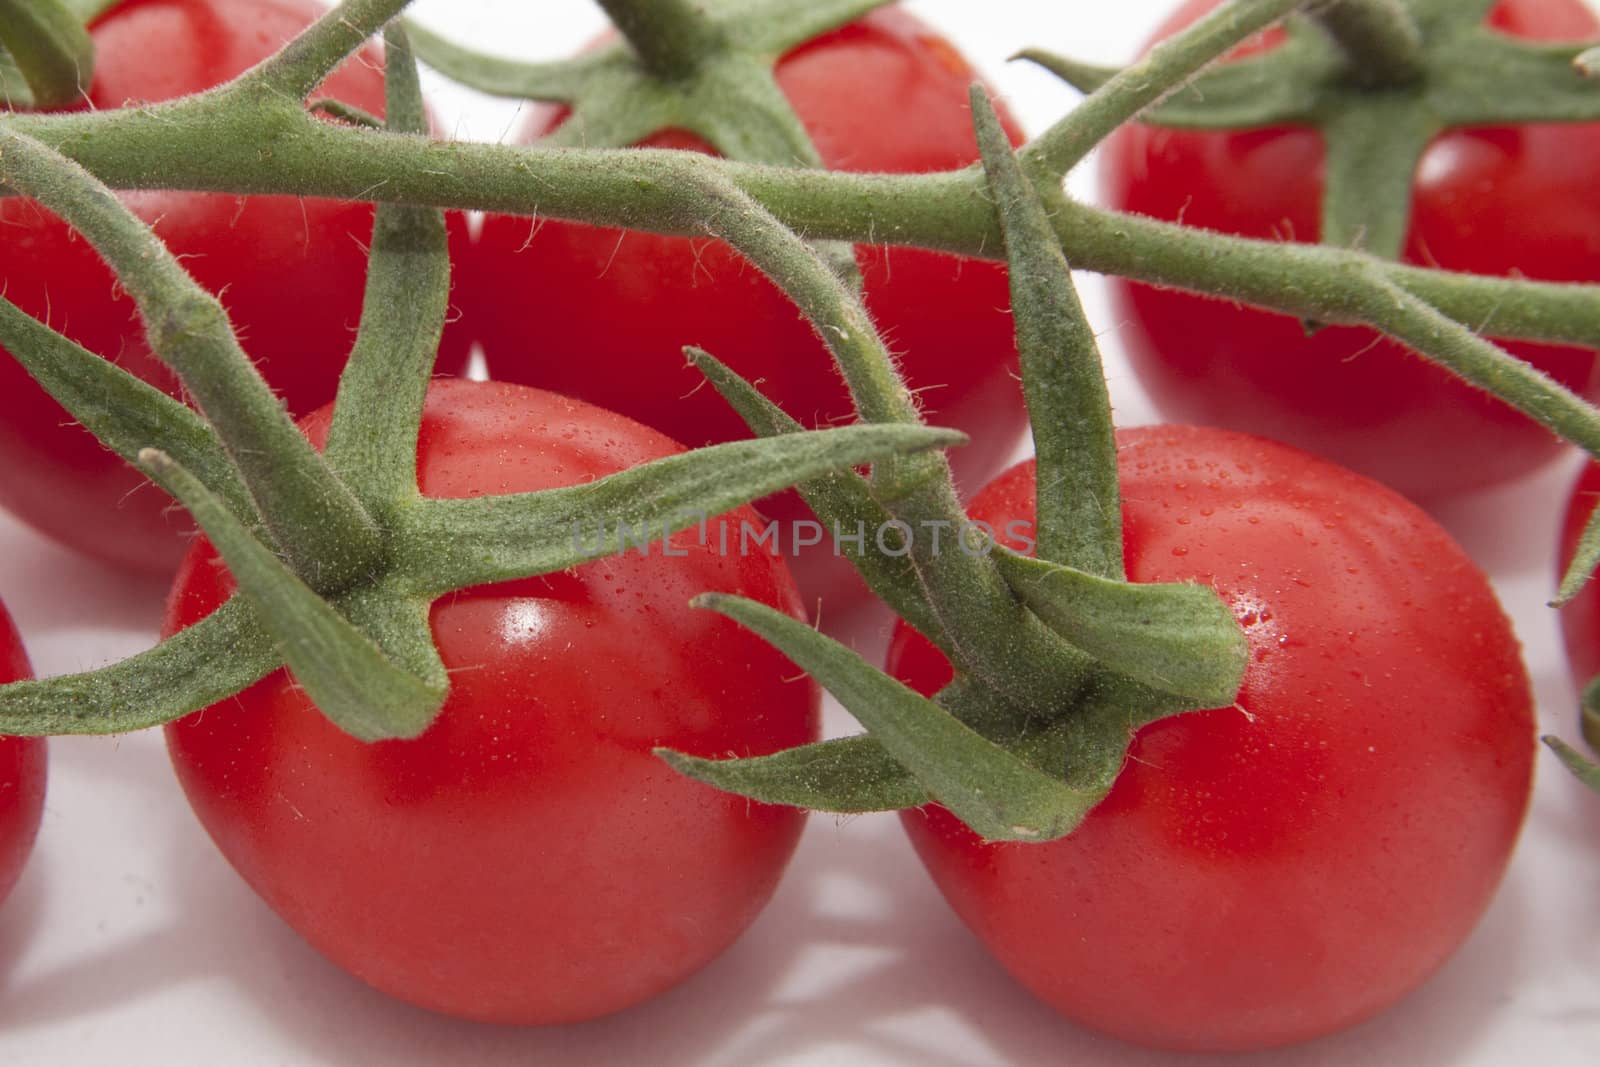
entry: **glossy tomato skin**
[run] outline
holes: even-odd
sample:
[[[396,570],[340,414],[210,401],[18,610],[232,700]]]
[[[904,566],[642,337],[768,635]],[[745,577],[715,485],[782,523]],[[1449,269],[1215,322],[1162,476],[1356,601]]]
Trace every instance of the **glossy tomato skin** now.
[[[225,856],[272,908],[327,957],[376,987],[422,1007],[478,1020],[522,1024],[569,1022],[604,1015],[655,995],[699,969],[735,939],[767,901],[796,843],[804,816],[795,810],[749,803],[679,777],[651,753],[659,745],[705,755],[760,754],[816,739],[818,692],[782,656],[737,625],[687,603],[705,590],[736,592],[801,616],[797,594],[779,559],[721,553],[680,537],[684,557],[631,553],[547,577],[463,591],[435,602],[431,621],[453,688],[437,724],[416,741],[363,745],[337,731],[280,672],[244,694],[168,726],[169,751],[192,805]],[[420,485],[428,496],[458,497],[559,487],[615,472],[681,449],[665,437],[622,417],[564,397],[512,385],[440,381],[431,390],[420,439]],[[168,633],[203,617],[228,595],[228,580],[204,544],[183,563],[169,604]],[[305,423],[314,442],[326,434],[326,410]]]
[[[727,363],[793,416],[815,427],[853,419],[853,406],[828,353],[785,295],[724,244],[551,221],[489,216],[473,256],[470,316],[478,326],[491,377],[549,388],[625,413],[691,446],[749,437],[745,424],[682,358],[684,345],[697,345]],[[864,172],[925,172],[963,167],[979,158],[966,95],[977,74],[953,48],[918,19],[891,6],[786,54],[776,67],[776,77],[830,169]],[[1002,266],[921,250],[865,245],[857,248],[867,303],[932,424],[962,428],[974,440],[951,455],[963,484],[980,485],[1008,460],[1025,426],[1005,273]],[[842,596],[853,574],[824,547],[802,556],[802,589]],[[810,516],[796,494],[763,500],[761,511],[785,522]],[[684,131],[668,130],[645,141],[646,146],[711,151],[707,144]],[[532,140],[560,124],[565,113],[548,109],[535,114],[523,137]],[[527,345],[530,306],[540,317],[538,350]],[[1002,110],[1002,120],[1015,141],[1021,139],[1020,127]]]
[[[1574,683],[1581,689],[1600,674],[1600,587],[1592,577],[1575,598],[1562,607],[1560,614],[1561,629]],[[1573,557],[1583,530],[1600,497],[1600,465],[1589,463],[1574,486],[1567,506],[1559,545],[1561,569],[1563,573]]]
[[[1530,686],[1510,627],[1485,579],[1450,538],[1412,504],[1373,482],[1292,448],[1230,431],[1158,426],[1119,435],[1128,570],[1134,581],[1196,580],[1216,587],[1244,626],[1253,655],[1236,707],[1190,713],[1140,729],[1114,789],[1071,836],[1045,845],[986,844],[937,806],[902,816],[916,849],[954,909],[1005,967],[1039,997],[1075,1021],[1137,1043],[1188,1050],[1249,1050],[1302,1041],[1350,1025],[1387,1007],[1425,979],[1467,936],[1500,881],[1527,806],[1535,750]],[[975,499],[970,513],[1002,530],[1012,520],[1033,521],[1032,462],[1006,472]],[[927,693],[950,676],[948,664],[918,634],[901,626],[890,649],[890,671]]]
[[[47,770],[46,742],[41,738],[0,737],[0,903],[4,900],[15,884],[34,843],[42,816]],[[4,605],[0,603],[0,684],[31,678],[32,671],[19,636]]]
[[[1235,427],[1306,447],[1422,500],[1513,479],[1549,461],[1565,447],[1548,431],[1398,345],[1362,328],[1329,328],[1309,336],[1297,320],[1222,301],[1118,280],[1113,288],[1123,340],[1137,374],[1163,414],[1174,421]],[[1405,261],[1473,273],[1588,282],[1599,281],[1600,207],[1591,195],[1594,174],[1600,170],[1600,124],[1456,130],[1437,138],[1418,169]],[[1305,128],[1200,133],[1129,125],[1111,139],[1104,155],[1103,187],[1112,207],[1191,226],[1262,239],[1312,241],[1318,238],[1324,157],[1321,135]],[[1580,0],[1502,0],[1488,20],[1499,31],[1534,40],[1582,40],[1600,33],[1600,22]],[[1582,395],[1600,397],[1600,373],[1593,350],[1510,341],[1507,349]],[[1157,38],[1176,32],[1216,6],[1215,0],[1189,0],[1159,29]]]
[[[248,353],[294,413],[307,412],[331,400],[359,321],[373,218],[371,205],[308,198],[143,191],[124,194],[124,201],[166,241],[201,285],[221,297]],[[121,566],[169,573],[182,553],[189,520],[158,490],[71,420],[7,353],[0,349],[0,463],[8,473],[0,482],[0,505],[58,541]],[[107,12],[92,27],[98,61],[89,102],[102,111],[134,102],[157,102],[219,84],[260,61],[325,11],[315,0],[128,0]],[[150,353],[137,312],[97,253],[58,218],[31,201],[0,199],[0,279],[10,300],[86,347],[177,396],[176,378]],[[369,50],[342,66],[316,91],[381,115],[384,101],[381,57]],[[469,338],[452,326],[441,349],[439,369],[449,374],[464,366]],[[465,222],[451,219],[452,247],[457,258],[467,242]]]

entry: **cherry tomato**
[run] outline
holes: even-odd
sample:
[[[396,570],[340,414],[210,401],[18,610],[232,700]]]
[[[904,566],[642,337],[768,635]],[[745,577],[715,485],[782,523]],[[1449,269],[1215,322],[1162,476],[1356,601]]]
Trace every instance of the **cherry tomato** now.
[[[203,287],[220,295],[248,353],[293,412],[303,413],[331,400],[359,319],[373,218],[371,205],[308,198],[143,191],[124,194],[124,201],[164,239]],[[66,545],[127,567],[169,572],[183,551],[189,519],[143,477],[81,428],[0,348],[0,493],[0,506]],[[126,0],[91,26],[98,60],[88,105],[98,109],[165,100],[217,85],[248,69],[310,24],[325,9],[313,0]],[[97,253],[61,220],[31,201],[0,199],[0,285],[10,300],[74,340],[177,396],[178,382],[148,349],[137,312]],[[339,68],[317,92],[381,115],[384,99],[380,55],[369,49]],[[464,366],[468,338],[452,328],[441,351],[440,371],[453,372]],[[464,221],[451,221],[456,249],[467,242]]]
[[[1417,498],[1445,494],[1510,480],[1549,461],[1565,447],[1557,438],[1501,402],[1457,380],[1403,347],[1362,328],[1329,328],[1310,335],[1295,319],[1182,292],[1120,281],[1113,283],[1122,336],[1136,372],[1163,414],[1175,421],[1227,426],[1264,434],[1318,452]],[[1600,281],[1594,247],[1600,240],[1600,207],[1591,195],[1593,174],[1600,169],[1600,124],[1454,130],[1436,139],[1418,167],[1405,261],[1462,271],[1563,281]],[[1111,138],[1104,156],[1104,194],[1115,208],[1201,228],[1265,239],[1314,242],[1318,237],[1325,157],[1320,134],[1305,128],[1198,133],[1130,125]],[[1488,20],[1500,32],[1534,40],[1583,39],[1600,33],[1600,23],[1581,0],[1501,0]],[[1582,395],[1600,396],[1595,352],[1574,347],[1510,342],[1507,349]],[[1215,0],[1189,0],[1159,29],[1157,37],[1177,32],[1217,5]]]
[[[658,745],[701,754],[760,754],[816,739],[818,693],[779,653],[733,623],[687,605],[700,591],[736,591],[801,616],[798,597],[781,561],[763,552],[725,554],[691,536],[674,540],[687,556],[630,553],[554,575],[462,591],[435,602],[431,622],[453,689],[440,719],[419,740],[361,744],[332,726],[281,671],[239,696],[168,726],[169,751],[190,802],[225,856],[270,906],[325,955],[370,984],[417,1005],[473,1019],[522,1024],[577,1021],[619,1010],[676,984],[715,957],[752,921],[774,889],[803,826],[801,812],[746,802],[677,776],[651,752]],[[420,484],[426,496],[459,497],[560,487],[603,476],[682,449],[655,431],[588,404],[521,386],[440,381],[432,389],[420,432]],[[181,565],[165,627],[169,633],[202,618],[228,596],[232,584],[204,542]],[[326,437],[327,409],[304,423],[314,442]],[[745,508],[732,518],[757,521]]]
[[[15,884],[33,845],[41,820],[46,781],[46,742],[39,738],[0,737],[0,901],[4,900]],[[4,606],[0,604],[0,684],[30,678],[32,671],[19,637]]]
[[[723,243],[634,233],[562,222],[490,216],[475,249],[469,293],[491,377],[549,388],[625,413],[693,447],[750,436],[743,422],[683,359],[683,346],[697,344],[733,367],[793,416],[812,426],[850,420],[855,410],[827,352],[785,295]],[[790,52],[776,65],[777,78],[830,169],[869,172],[920,172],[960,168],[979,158],[966,95],[976,73],[950,45],[912,15],[887,7]],[[1019,390],[1006,275],[998,265],[926,251],[865,244],[856,248],[869,308],[895,353],[931,424],[961,428],[973,442],[952,454],[959,478],[976,487],[1008,460],[1026,423]],[[801,557],[798,573],[805,594],[845,598],[862,589],[828,542]],[[761,511],[783,522],[786,552],[790,522],[810,516],[795,493],[762,501]],[[644,141],[645,146],[712,151],[709,145],[683,130],[666,130]],[[523,136],[531,141],[559,125],[566,113],[547,108],[534,115]],[[527,346],[529,315],[539,316],[540,349]],[[1022,136],[1014,121],[1001,113],[1014,141]]]
[[[1127,566],[1134,581],[1197,580],[1219,590],[1249,636],[1252,658],[1236,706],[1184,714],[1139,729],[1111,794],[1066,839],[1043,845],[986,844],[941,808],[931,806],[902,816],[916,849],[956,912],[1007,969],[1039,997],[1074,1020],[1135,1042],[1189,1050],[1249,1050],[1300,1041],[1348,1026],[1390,1005],[1434,971],[1468,935],[1501,879],[1528,804],[1535,745],[1531,693],[1516,639],[1483,574],[1432,520],[1395,493],[1317,457],[1259,438],[1213,429],[1151,427],[1119,435]],[[1013,468],[978,495],[970,512],[998,529],[1035,519],[1032,462]],[[922,637],[902,625],[891,646],[889,669],[926,694],[945,684],[950,668]]]
[[[1575,683],[1581,690],[1600,673],[1600,587],[1592,577],[1580,593],[1561,609],[1560,620],[1568,660]],[[1563,573],[1573,557],[1583,530],[1600,497],[1600,465],[1591,462],[1584,470],[1572,490],[1564,520],[1559,546],[1561,566]]]

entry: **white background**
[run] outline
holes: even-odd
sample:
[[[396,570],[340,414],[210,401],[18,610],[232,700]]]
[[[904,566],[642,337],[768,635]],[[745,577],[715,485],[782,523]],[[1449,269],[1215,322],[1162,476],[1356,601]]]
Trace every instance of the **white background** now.
[[[550,1031],[491,1028],[438,1018],[372,992],[319,958],[252,895],[211,846],[176,787],[158,733],[52,742],[50,791],[37,852],[0,917],[0,1064],[466,1064],[591,1063],[932,1065],[1071,1063],[1088,1067],[1177,1063],[1185,1057],[1143,1051],[1081,1031],[1034,1001],[986,957],[927,881],[892,817],[813,818],[796,860],[772,905],[737,946],[702,975],[656,1001],[612,1019]],[[1600,1044],[1600,805],[1546,756],[1521,849],[1496,903],[1460,954],[1422,990],[1375,1022],[1315,1044],[1250,1059],[1263,1065],[1591,1063]],[[42,674],[86,670],[151,643],[163,593],[162,584],[129,579],[61,551],[0,516],[0,586]],[[1037,44],[1106,63],[1126,60],[1174,0],[1047,4],[1041,0],[911,0],[908,5],[960,41],[1035,133],[1076,99],[1042,72],[1003,63],[1018,47]],[[1575,466],[1570,461],[1525,484],[1456,503],[1441,517],[1492,575],[1527,649],[1544,729],[1570,736],[1573,702],[1550,611],[1555,523]],[[542,58],[568,53],[594,33],[601,20],[585,1],[424,0],[416,9],[425,22],[484,48]],[[501,139],[515,126],[518,108],[429,81],[433,101],[457,138]],[[1091,277],[1084,294],[1107,347],[1108,371],[1120,421],[1131,426],[1153,417],[1120,358],[1117,329]],[[882,620],[870,620],[858,636],[865,647],[881,641]],[[849,732],[849,718],[830,706],[829,731]],[[1092,197],[1093,168],[1084,168],[1073,188]]]

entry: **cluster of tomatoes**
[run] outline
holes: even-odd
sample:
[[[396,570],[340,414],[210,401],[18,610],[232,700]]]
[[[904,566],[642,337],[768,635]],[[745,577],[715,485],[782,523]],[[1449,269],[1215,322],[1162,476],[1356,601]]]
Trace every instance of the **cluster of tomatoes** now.
[[[1159,427],[1125,433],[1121,450],[1128,572],[1137,581],[1199,580],[1233,605],[1254,652],[1237,704],[1143,728],[1112,794],[1073,835],[1050,845],[987,845],[936,805],[904,815],[916,848],[957,911],[1021,981],[1071,1017],[1136,1041],[1187,1048],[1251,1048],[1302,1040],[1371,1016],[1426,978],[1466,936],[1498,884],[1527,808],[1534,752],[1531,695],[1512,632],[1483,575],[1419,508],[1365,474],[1407,491],[1453,491],[1522,474],[1558,452],[1550,435],[1389,343],[1178,293],[1127,284],[1121,296],[1136,364],[1163,408],[1186,419],[1262,431],[1348,462],[1362,472],[1234,431]],[[338,733],[283,673],[167,729],[169,750],[190,802],[230,863],[309,942],[367,982],[416,1004],[475,1019],[539,1024],[591,1018],[637,1003],[680,981],[728,946],[768,899],[799,836],[801,813],[741,801],[677,777],[652,754],[659,746],[708,755],[770,753],[817,737],[817,691],[766,644],[687,601],[705,590],[741,593],[799,615],[811,597],[854,597],[830,563],[794,580],[784,559],[697,547],[683,557],[630,555],[440,600],[431,625],[455,684],[444,714],[420,740],[364,745]],[[853,410],[825,351],[782,293],[721,244],[494,216],[476,233],[450,220],[457,285],[437,371],[454,375],[481,343],[492,383],[439,382],[419,434],[419,482],[427,496],[464,496],[568,485],[746,431],[678,355],[686,343],[712,350],[794,416],[822,426]],[[126,200],[225,302],[246,349],[316,440],[360,311],[371,206],[304,199],[142,191]],[[1000,530],[1035,518],[1032,466],[994,475],[1025,429],[1003,268],[931,252],[861,247],[866,301],[932,422],[970,433],[958,473],[980,491],[970,513]],[[975,161],[964,63],[914,19],[890,7],[795,50],[776,75],[830,168],[897,172],[949,170]],[[1583,218],[1554,235],[1534,211],[1493,209],[1486,197],[1560,199],[1576,217],[1600,160],[1600,132],[1590,126],[1452,132],[1418,185],[1409,257],[1458,270],[1597,281]],[[14,361],[0,358],[0,505],[65,544],[130,567],[170,570],[182,553],[184,517],[64,415]],[[1313,237],[1319,196],[1316,136],[1304,132],[1184,133],[1130,126],[1108,147],[1106,172],[1115,206],[1238,234]],[[232,78],[321,13],[312,0],[126,0],[96,22],[95,108],[180,97]],[[8,300],[177,396],[104,263],[56,217],[15,197],[0,201],[0,254]],[[24,861],[43,805],[44,742],[0,738],[0,896]],[[184,557],[169,601],[167,634],[205,617],[233,588],[203,548]],[[1504,0],[1490,17],[1501,29],[1531,37],[1600,33],[1578,0]],[[888,670],[928,694],[951,676],[942,656],[902,624]],[[318,92],[381,115],[381,61],[371,54],[338,70]],[[1526,346],[1516,351],[1583,393],[1598,385],[1594,352]],[[27,662],[7,619],[0,682],[28,676]],[[1162,31],[1171,33],[1215,4],[1194,0]],[[530,302],[543,308],[539,350],[526,335]],[[760,505],[780,521],[802,506],[787,496]],[[482,872],[466,899],[452,883],[465,868]],[[1508,226],[1487,240],[1472,224],[1489,215]],[[667,130],[649,144],[707,149]],[[369,872],[381,867],[392,884],[374,897]],[[562,119],[536,115],[530,140]]]

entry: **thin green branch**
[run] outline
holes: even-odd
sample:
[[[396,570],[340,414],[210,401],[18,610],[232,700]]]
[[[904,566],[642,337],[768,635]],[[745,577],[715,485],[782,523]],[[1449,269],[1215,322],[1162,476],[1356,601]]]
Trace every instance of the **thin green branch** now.
[[[275,540],[298,573],[322,588],[336,588],[370,569],[383,550],[376,529],[367,513],[306,441],[240,347],[219,301],[193,281],[163,242],[105,187],[79,166],[12,128],[0,121],[0,181],[29,194],[75,227],[105,258],[140,309],[152,350],[173,368],[221,438]]]
[[[1600,410],[1523,360],[1519,360],[1369,267],[1358,274],[1355,303],[1360,318],[1416,350],[1464,380],[1499,397],[1556,434],[1578,445],[1595,457],[1600,457]]]
[[[1231,0],[1173,37],[1156,45],[1147,55],[1119,73],[1023,150],[1024,162],[1059,176],[1069,171],[1114,130],[1185,83],[1206,66],[1248,38],[1275,23],[1302,4],[1305,0]]]
[[[413,0],[344,0],[274,55],[223,88],[223,92],[264,93],[302,101],[344,61],[404,10]]]
[[[418,496],[416,469],[417,437],[429,381],[448,312],[451,269],[445,220],[437,209],[381,205],[376,213],[361,320],[354,349],[341,379],[325,454],[366,506],[375,511]],[[428,124],[415,65],[398,22],[387,29],[387,112],[390,129],[405,133],[423,134]]]

